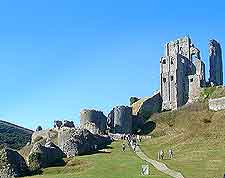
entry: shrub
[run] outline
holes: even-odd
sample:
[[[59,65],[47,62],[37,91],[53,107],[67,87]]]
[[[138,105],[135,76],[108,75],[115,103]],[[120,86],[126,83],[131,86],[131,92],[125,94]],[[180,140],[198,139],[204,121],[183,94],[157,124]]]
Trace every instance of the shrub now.
[[[130,105],[131,105],[139,100],[139,98],[135,97],[130,97]]]
[[[40,131],[43,130],[41,126],[39,125],[36,129],[36,131]]]

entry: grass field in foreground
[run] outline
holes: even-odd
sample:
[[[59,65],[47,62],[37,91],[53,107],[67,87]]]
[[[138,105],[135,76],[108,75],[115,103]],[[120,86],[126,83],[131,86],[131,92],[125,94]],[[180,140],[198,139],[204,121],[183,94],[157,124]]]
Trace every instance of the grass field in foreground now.
[[[144,177],[140,175],[141,165],[146,163],[141,160],[128,148],[125,153],[121,151],[121,142],[114,142],[111,144],[111,148],[104,150],[100,153],[93,154],[91,155],[79,156],[70,160],[65,167],[53,167],[47,168],[43,170],[43,175],[35,176],[30,177],[32,178],[39,178],[37,177],[46,178],[139,178]],[[170,177],[161,173],[155,169],[149,164],[151,175],[147,177],[154,178],[168,178]]]

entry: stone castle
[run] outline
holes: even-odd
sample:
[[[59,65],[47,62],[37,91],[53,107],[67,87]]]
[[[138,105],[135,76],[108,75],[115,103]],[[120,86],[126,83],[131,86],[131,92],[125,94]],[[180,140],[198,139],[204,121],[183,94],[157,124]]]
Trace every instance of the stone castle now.
[[[210,84],[214,86],[221,85],[223,84],[222,58],[222,57],[220,44],[215,40],[210,40],[209,45],[210,72],[209,82],[206,82],[205,75],[205,65],[201,58],[200,54],[200,50],[194,45],[189,37],[184,37],[170,42],[166,44],[165,49],[165,55],[161,58],[160,63],[160,94],[162,98],[162,110],[174,110],[181,106],[185,105],[186,103],[190,103],[197,99],[200,93],[200,89],[205,86]]]
[[[153,113],[166,110],[175,110],[184,105],[196,101],[200,95],[201,88],[207,86],[216,86],[224,84],[223,83],[222,54],[220,44],[215,40],[209,40],[209,47],[210,75],[208,82],[205,77],[205,65],[201,58],[200,51],[192,42],[192,40],[188,37],[184,37],[170,42],[165,45],[165,54],[160,60],[160,91],[156,93],[152,96],[139,99],[133,103],[130,107],[126,106],[117,106],[112,109],[110,113],[106,116],[100,111],[86,109],[81,111],[80,116],[80,124],[81,128],[89,130],[92,134],[120,133],[118,134],[131,133],[137,128],[143,127],[144,121],[146,119]]]

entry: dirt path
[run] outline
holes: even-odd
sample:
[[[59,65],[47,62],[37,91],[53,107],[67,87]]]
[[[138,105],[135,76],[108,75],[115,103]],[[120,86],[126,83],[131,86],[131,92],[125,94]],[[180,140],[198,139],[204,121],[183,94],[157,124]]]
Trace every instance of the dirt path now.
[[[184,178],[184,176],[179,172],[177,172],[168,168],[164,163],[159,162],[155,160],[150,159],[140,148],[139,146],[136,146],[136,150],[135,152],[139,158],[140,158],[145,161],[146,161],[152,165],[158,170],[174,178]],[[133,146],[132,147],[133,149]]]

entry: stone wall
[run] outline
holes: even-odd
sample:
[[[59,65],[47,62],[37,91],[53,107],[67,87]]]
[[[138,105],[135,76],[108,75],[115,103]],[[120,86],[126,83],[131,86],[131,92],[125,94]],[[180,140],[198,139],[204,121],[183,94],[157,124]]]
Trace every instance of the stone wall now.
[[[224,110],[225,108],[225,97],[221,97],[223,98],[209,99],[208,103],[209,107],[209,109],[215,111]]]
[[[108,118],[108,125],[110,122],[110,128],[113,133],[132,133],[132,108],[127,106],[115,106],[112,111],[109,113]]]
[[[142,118],[146,118],[146,114],[148,118],[152,113],[156,113],[161,111],[162,105],[162,99],[159,92],[156,93],[156,94],[150,97],[146,97],[141,99],[133,104],[132,105],[132,111],[133,115],[138,115],[144,117]]]
[[[205,82],[205,67],[203,62],[200,57],[200,52],[198,48],[196,48],[189,37],[184,37],[170,42],[166,44],[165,51],[165,55],[161,58],[160,63],[160,94],[162,98],[162,110],[174,110],[186,104],[190,98],[190,102],[194,98],[199,94],[200,89],[199,85]]]
[[[105,133],[107,126],[106,128],[107,117],[102,113],[104,112],[93,110],[85,109],[80,112],[80,124],[81,128],[89,130],[90,132],[94,134],[98,134]]]
[[[213,84],[214,86],[223,85],[223,73],[222,56],[222,50],[220,44],[215,40],[210,40],[209,43],[209,52],[210,72],[209,70],[210,74],[209,82]]]

